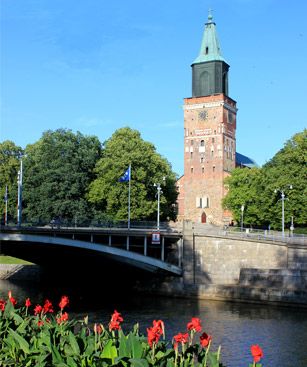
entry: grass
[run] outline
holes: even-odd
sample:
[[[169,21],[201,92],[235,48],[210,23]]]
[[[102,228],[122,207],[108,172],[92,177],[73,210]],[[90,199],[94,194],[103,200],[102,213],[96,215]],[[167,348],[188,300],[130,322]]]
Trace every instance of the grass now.
[[[0,256],[0,264],[19,264],[32,265],[32,263],[21,259],[9,256],[1,255]]]

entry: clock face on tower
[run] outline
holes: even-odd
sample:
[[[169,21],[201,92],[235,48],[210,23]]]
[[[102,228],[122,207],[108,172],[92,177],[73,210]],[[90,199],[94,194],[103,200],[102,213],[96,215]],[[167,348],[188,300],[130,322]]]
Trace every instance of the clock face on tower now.
[[[198,116],[199,120],[202,120],[203,121],[207,119],[208,114],[206,110],[203,110],[199,112]]]

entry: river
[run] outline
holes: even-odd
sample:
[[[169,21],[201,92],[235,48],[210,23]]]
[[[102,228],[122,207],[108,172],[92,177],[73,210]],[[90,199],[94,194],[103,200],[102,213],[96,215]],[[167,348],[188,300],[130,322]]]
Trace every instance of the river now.
[[[113,293],[108,289],[104,289],[103,283],[98,280],[85,290],[79,287],[74,287],[70,285],[49,283],[44,286],[34,283],[20,283],[5,281],[0,281],[0,297],[5,297],[10,289],[21,305],[29,295],[34,303],[42,302],[46,298],[50,298],[56,305],[62,293],[68,295],[71,299],[69,311],[71,315],[80,318],[89,315],[90,322],[101,322],[107,324],[110,316],[114,309],[122,313],[124,318],[123,329],[128,330],[134,323],[139,322],[141,331],[145,333],[147,327],[151,325],[153,319],[162,319],[166,326],[166,337],[170,339],[179,332],[184,332],[188,321],[193,317],[201,318],[204,331],[211,335],[213,339],[213,350],[222,345],[222,361],[229,367],[247,367],[252,361],[250,350],[251,344],[258,344],[264,349],[263,367],[307,367],[307,309],[283,307],[245,303],[224,302],[203,300],[180,299],[146,296],[129,292],[124,293],[119,289],[113,289]]]

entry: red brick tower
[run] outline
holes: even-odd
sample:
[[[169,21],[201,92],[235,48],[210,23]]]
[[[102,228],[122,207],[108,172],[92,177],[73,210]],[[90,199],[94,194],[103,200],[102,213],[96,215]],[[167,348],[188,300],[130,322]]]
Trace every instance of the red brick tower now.
[[[228,72],[229,66],[222,56],[216,31],[216,27],[209,12],[208,20],[205,27],[200,54],[192,64],[192,98],[184,98],[184,175],[179,182],[182,188],[179,197],[179,212],[184,213],[183,219],[195,222],[210,223],[219,225],[228,224],[231,220],[231,214],[224,211],[221,203],[226,191],[223,180],[235,166],[236,138],[236,102],[228,96]]]

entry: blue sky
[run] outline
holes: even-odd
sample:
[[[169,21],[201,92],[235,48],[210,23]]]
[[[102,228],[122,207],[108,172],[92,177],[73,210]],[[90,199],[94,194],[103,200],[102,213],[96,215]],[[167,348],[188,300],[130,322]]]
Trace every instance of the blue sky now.
[[[142,1],[68,0],[1,0],[1,120],[0,141],[9,139],[23,147],[38,140],[44,131],[63,127],[89,135],[96,135],[102,142],[109,138],[116,129],[126,126],[139,130],[143,138],[155,144],[158,152],[168,159],[178,174],[183,174],[183,98],[191,96],[191,64],[199,52],[204,25],[207,19],[208,9],[212,7],[223,55],[230,65],[229,80],[229,94],[237,103],[238,110],[237,133],[237,151],[251,157],[260,165],[269,160],[292,135],[306,128],[307,80],[307,2],[300,0],[198,0],[191,1],[169,0]]]

